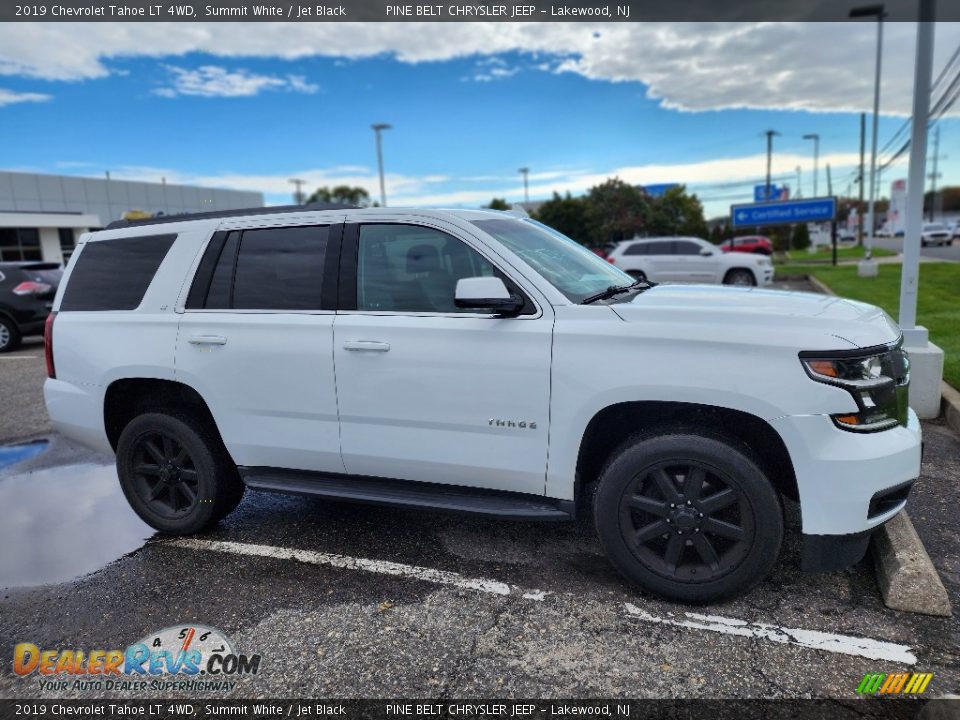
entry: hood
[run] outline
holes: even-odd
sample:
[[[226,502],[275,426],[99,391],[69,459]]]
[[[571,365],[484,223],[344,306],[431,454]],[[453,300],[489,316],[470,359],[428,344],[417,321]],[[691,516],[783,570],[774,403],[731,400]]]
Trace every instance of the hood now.
[[[704,338],[722,333],[743,339],[743,335],[756,335],[756,341],[811,350],[862,348],[895,342],[900,335],[900,329],[885,311],[873,305],[838,297],[812,293],[706,285],[665,284],[656,286],[636,295],[630,302],[611,303],[609,307],[628,323],[654,321],[658,324],[691,330],[691,326],[699,326]]]

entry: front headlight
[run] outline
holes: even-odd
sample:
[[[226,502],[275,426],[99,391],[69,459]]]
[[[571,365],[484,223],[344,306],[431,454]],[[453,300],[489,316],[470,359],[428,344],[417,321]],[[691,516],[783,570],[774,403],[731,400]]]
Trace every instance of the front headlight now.
[[[907,424],[909,372],[909,357],[899,344],[893,346],[850,352],[800,352],[800,359],[809,377],[816,381],[841,387],[849,392],[857,404],[858,412],[832,415],[832,419],[837,426],[843,429],[858,432],[873,432]]]

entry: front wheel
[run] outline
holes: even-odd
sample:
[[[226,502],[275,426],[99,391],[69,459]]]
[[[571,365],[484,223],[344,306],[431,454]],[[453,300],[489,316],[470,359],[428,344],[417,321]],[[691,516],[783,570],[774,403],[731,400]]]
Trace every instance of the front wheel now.
[[[19,330],[14,322],[4,317],[0,316],[0,353],[8,352],[17,348],[21,341],[21,336]]]
[[[678,433],[636,439],[625,444],[602,471],[595,497],[594,514],[599,539],[611,561],[625,577],[644,590],[665,598],[683,602],[704,603],[743,593],[763,579],[775,564],[783,537],[783,517],[779,497],[753,457],[732,439]]]
[[[118,474],[122,490],[133,510],[150,526],[162,532],[175,535],[191,534],[217,522],[235,508],[242,498],[245,486],[218,436],[203,424],[185,416],[162,413],[148,413],[136,417],[122,430],[116,453]]]
[[[728,272],[724,278],[723,284],[739,286],[743,287],[756,286],[756,281],[751,271],[743,269],[733,269]]]

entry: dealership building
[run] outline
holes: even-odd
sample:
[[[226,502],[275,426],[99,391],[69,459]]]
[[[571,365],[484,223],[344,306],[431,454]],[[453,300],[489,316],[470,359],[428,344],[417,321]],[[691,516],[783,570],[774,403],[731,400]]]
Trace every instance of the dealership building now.
[[[164,215],[225,210],[264,206],[263,193],[171,184],[0,171],[0,261],[41,260],[51,262],[65,262],[69,257],[80,234],[103,227],[133,211]]]

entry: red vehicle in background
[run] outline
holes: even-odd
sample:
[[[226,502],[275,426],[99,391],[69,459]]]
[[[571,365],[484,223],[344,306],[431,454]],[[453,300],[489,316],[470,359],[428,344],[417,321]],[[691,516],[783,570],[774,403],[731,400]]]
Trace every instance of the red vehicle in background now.
[[[721,246],[722,252],[739,252],[754,253],[770,255],[773,253],[773,245],[771,241],[767,236],[749,236],[737,237],[724,242]]]

